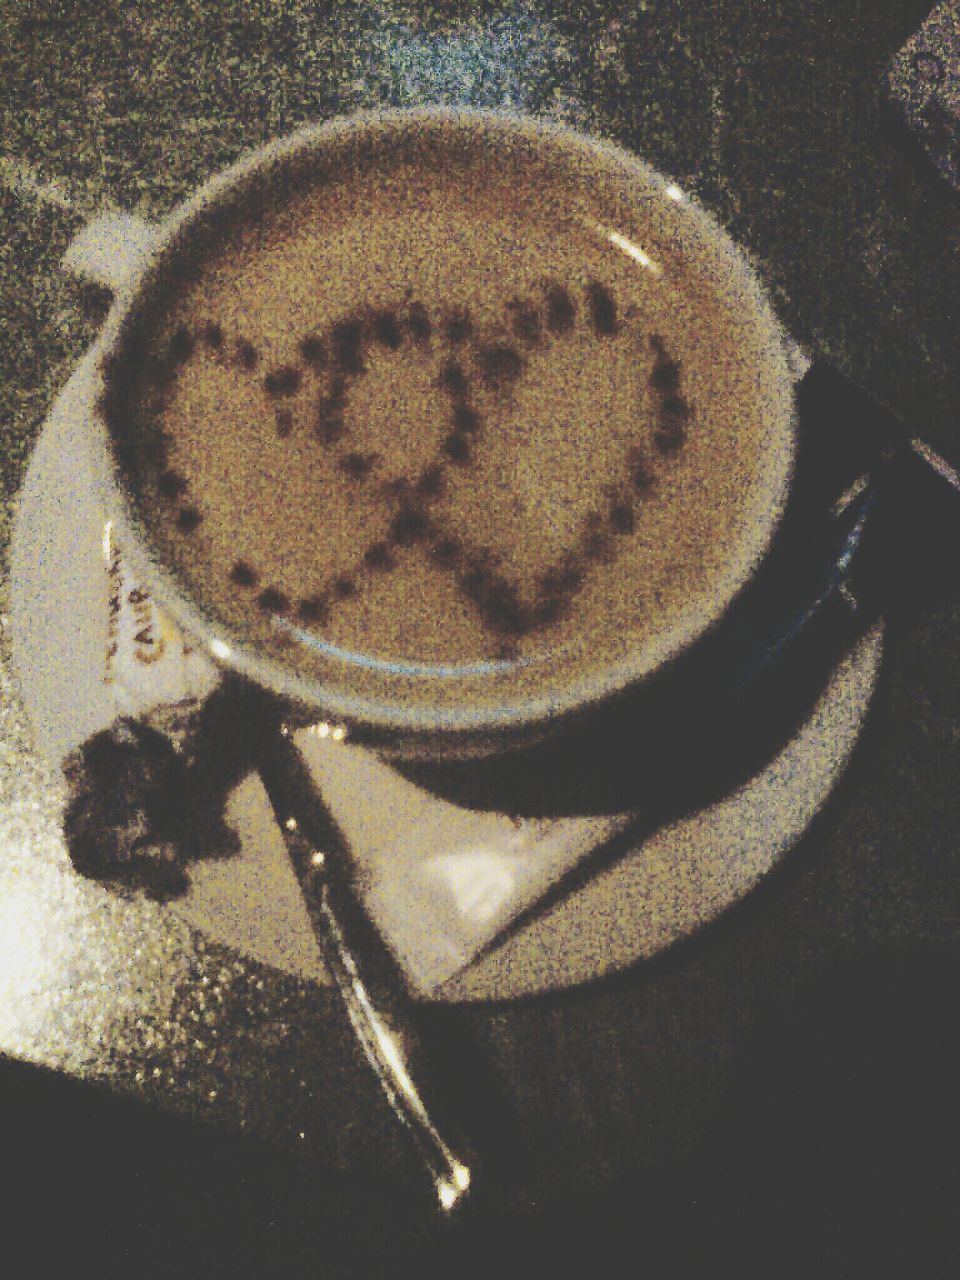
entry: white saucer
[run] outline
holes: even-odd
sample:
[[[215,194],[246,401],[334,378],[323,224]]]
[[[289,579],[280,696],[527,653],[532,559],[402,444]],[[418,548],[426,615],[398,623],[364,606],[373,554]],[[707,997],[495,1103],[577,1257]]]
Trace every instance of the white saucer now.
[[[879,671],[883,636],[879,624],[839,663],[807,721],[786,748],[756,777],[723,801],[666,827],[440,984],[420,984],[423,995],[450,1000],[510,998],[584,982],[652,955],[700,928],[746,894],[800,837],[842,774],[859,734]],[[19,501],[12,548],[11,628],[22,696],[40,747],[57,766],[67,751],[123,712],[145,705],[142,689],[103,680],[108,608],[103,552],[105,513],[99,507],[81,419],[88,408],[89,370],[85,361],[58,398],[38,442]],[[204,934],[274,967],[311,979],[326,980],[300,895],[260,781],[250,777],[234,792],[227,815],[243,840],[237,858],[191,866],[191,891],[173,907]],[[414,814],[413,831],[445,848],[446,826],[468,828],[473,816],[431,800],[371,754],[351,746],[333,749],[315,739],[305,745],[327,797],[350,841],[371,855],[396,833],[396,816]],[[198,693],[216,676],[201,660],[189,672]],[[575,818],[567,826],[581,845],[593,827]],[[566,831],[563,821],[546,826],[544,844]],[[460,859],[461,874],[471,854],[454,853],[442,860]],[[616,819],[597,831],[616,829]]]

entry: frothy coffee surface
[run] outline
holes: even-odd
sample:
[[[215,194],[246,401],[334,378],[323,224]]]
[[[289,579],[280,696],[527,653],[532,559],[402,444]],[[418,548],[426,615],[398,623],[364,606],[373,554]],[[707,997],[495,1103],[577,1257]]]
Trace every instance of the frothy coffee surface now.
[[[417,160],[386,155],[292,189],[225,233],[215,254],[167,289],[124,396],[149,524],[195,596],[232,629],[302,668],[338,662],[360,682],[377,667],[436,676],[450,670],[523,668],[560,675],[617,664],[694,598],[707,598],[739,554],[766,430],[755,372],[760,353],[732,298],[718,296],[639,223],[606,206],[603,182],[524,181],[522,172],[459,154]]]

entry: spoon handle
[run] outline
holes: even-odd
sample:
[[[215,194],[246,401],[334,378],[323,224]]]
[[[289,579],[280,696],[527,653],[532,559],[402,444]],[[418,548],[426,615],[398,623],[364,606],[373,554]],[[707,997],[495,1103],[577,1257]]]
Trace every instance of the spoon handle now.
[[[352,867],[346,840],[323,801],[287,726],[278,723],[265,725],[259,752],[259,769],[299,883],[321,953],[365,1055],[392,1110],[410,1136],[431,1183],[437,1207],[447,1217],[469,1198],[476,1156],[456,1123],[448,1118],[415,1003],[409,996],[399,967],[360,904],[353,884]]]

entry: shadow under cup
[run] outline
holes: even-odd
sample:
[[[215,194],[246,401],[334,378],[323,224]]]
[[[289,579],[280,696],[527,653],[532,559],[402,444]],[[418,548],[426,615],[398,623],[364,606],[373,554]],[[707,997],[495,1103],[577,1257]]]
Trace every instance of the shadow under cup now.
[[[306,130],[247,158],[209,183],[164,226],[144,267],[118,297],[99,344],[104,388],[95,425],[129,557],[160,604],[222,664],[391,756],[428,784],[498,808],[542,812],[623,808],[623,791],[663,790],[717,700],[783,629],[777,558],[792,525],[796,422],[784,337],[749,263],[706,213],[631,154],[556,126],[485,113],[418,111],[361,116]],[[314,536],[285,512],[309,513]]]

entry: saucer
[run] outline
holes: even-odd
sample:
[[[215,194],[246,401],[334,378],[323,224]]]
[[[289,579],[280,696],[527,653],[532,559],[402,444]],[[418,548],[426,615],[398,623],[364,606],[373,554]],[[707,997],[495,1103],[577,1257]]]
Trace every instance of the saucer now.
[[[328,726],[314,726],[300,737],[301,749],[358,858],[369,907],[421,996],[440,1000],[505,999],[578,984],[628,966],[692,934],[740,899],[783,858],[827,799],[851,756],[875,688],[883,646],[879,623],[840,660],[798,733],[758,775],[717,803],[661,828],[548,907],[534,913],[497,943],[501,926],[527,909],[561,871],[570,869],[594,846],[629,827],[630,814],[529,823],[463,810],[429,796],[369,751],[337,740]],[[40,748],[57,768],[67,752],[122,713],[137,714],[159,701],[206,694],[218,680],[216,668],[172,633],[166,636],[177,663],[131,664],[123,671],[104,672],[111,625],[105,539],[110,514],[102,510],[82,422],[89,406],[90,359],[83,362],[55,402],[35,450],[18,503],[11,554],[11,631],[22,696]],[[305,909],[261,782],[250,776],[232,793],[226,815],[242,841],[236,857],[190,864],[190,891],[170,907],[205,936],[308,981],[327,981]],[[471,929],[447,933],[417,910],[432,896],[431,882],[455,899]]]

